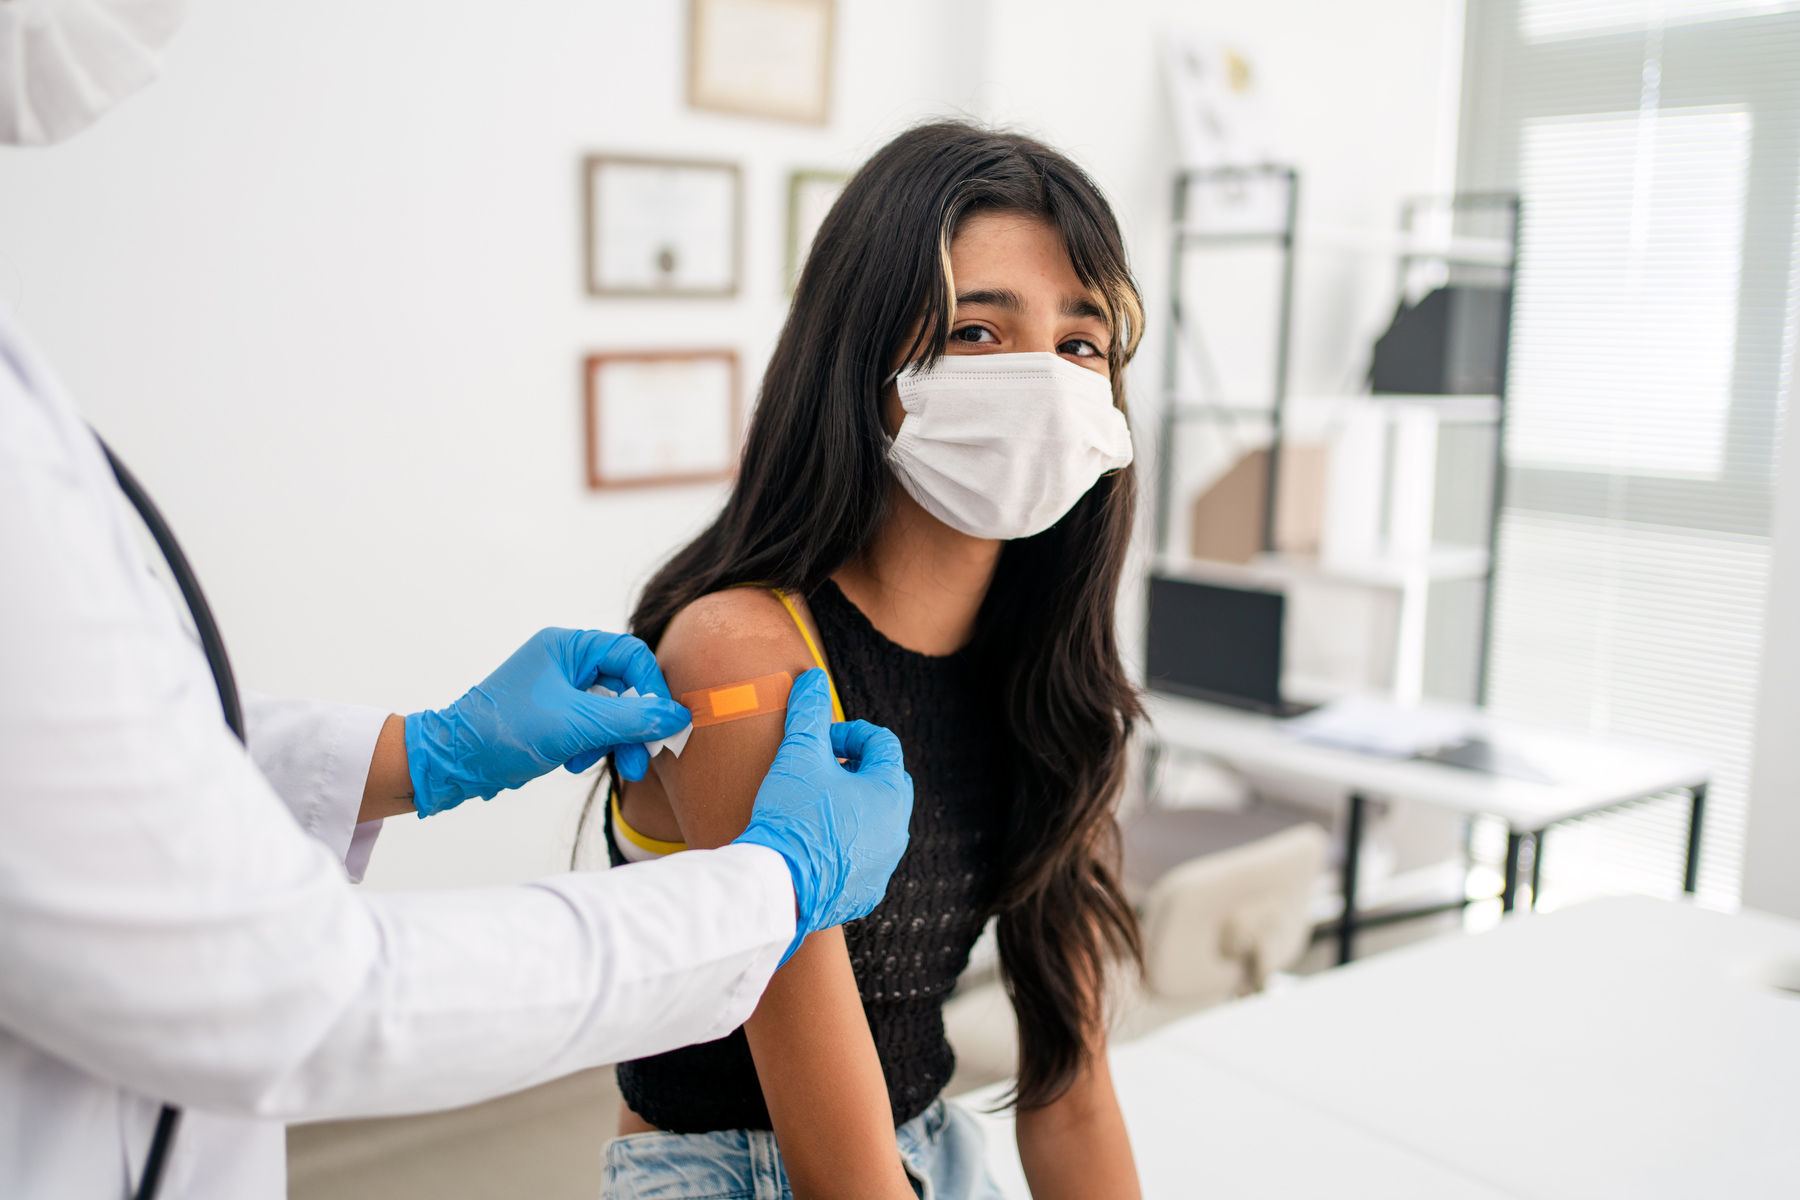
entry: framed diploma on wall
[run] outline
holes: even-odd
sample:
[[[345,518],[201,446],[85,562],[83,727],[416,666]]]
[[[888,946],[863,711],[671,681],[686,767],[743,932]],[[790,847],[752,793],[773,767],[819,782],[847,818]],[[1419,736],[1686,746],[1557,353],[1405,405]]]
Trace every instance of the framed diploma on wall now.
[[[816,170],[795,170],[789,178],[786,242],[786,291],[792,295],[818,229],[848,181],[848,175],[841,172]]]
[[[583,367],[585,412],[587,484],[592,490],[690,483],[729,478],[736,469],[742,425],[738,358],[733,350],[658,351],[608,352],[587,355]]]
[[[832,72],[833,0],[689,0],[689,104],[693,108],[822,125],[828,122]]]
[[[592,154],[583,161],[586,288],[591,296],[731,297],[739,290],[741,205],[741,176],[737,164]]]

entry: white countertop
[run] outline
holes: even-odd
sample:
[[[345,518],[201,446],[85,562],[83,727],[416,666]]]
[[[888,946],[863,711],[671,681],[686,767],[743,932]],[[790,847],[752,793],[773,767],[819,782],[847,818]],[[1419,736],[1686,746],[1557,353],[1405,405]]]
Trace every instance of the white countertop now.
[[[1800,923],[1751,912],[1727,916],[1670,901],[1607,899],[1550,915],[1522,916],[1485,935],[1437,940],[1313,977],[1290,992],[1215,1008],[1113,1052],[1116,1079],[1148,1198],[1261,1196],[1504,1197],[1535,1200],[1792,1197],[1800,1189],[1800,997],[1764,981],[1778,970],[1800,983]],[[1025,1197],[1008,1116],[988,1116],[990,1160],[1009,1195]],[[964,1098],[973,1108],[998,1092],[987,1089]]]

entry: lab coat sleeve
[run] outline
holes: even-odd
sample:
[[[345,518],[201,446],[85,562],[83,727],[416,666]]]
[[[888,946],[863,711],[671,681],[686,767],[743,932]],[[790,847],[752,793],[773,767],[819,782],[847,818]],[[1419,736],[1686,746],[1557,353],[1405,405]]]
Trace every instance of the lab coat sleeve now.
[[[350,878],[361,881],[381,822],[357,823],[363,792],[376,742],[389,713],[382,709],[267,696],[244,691],[242,701],[250,756],[303,830],[344,862]]]
[[[433,893],[361,894],[333,854],[303,832],[223,722],[205,661],[148,572],[92,435],[58,393],[0,346],[0,965],[0,1028],[53,1057],[143,1095],[217,1113],[294,1119],[425,1110],[468,1103],[576,1070],[722,1036],[747,1018],[795,929],[794,893],[784,860],[764,847],[732,846],[604,873],[560,876],[524,886]]]

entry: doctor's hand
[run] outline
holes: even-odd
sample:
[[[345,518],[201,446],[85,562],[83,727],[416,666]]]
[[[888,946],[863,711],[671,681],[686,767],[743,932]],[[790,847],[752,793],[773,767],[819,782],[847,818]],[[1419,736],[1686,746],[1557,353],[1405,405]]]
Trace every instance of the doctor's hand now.
[[[491,798],[562,765],[577,773],[610,753],[625,779],[642,779],[649,763],[643,744],[676,734],[692,720],[688,710],[668,698],[670,691],[650,649],[636,637],[595,631],[548,628],[535,635],[483,681],[446,709],[410,714],[404,721],[405,750],[417,810],[422,818],[449,809],[471,797]],[[637,697],[605,697],[585,691],[598,682],[618,693],[635,687]]]
[[[865,916],[882,900],[890,877],[908,843],[914,784],[904,769],[901,744],[890,731],[863,721],[832,724],[829,685],[824,671],[815,668],[802,674],[789,692],[784,741],[757,795],[750,824],[735,842],[765,845],[786,858],[794,882],[798,907],[797,933],[781,962],[790,958],[807,934]]]

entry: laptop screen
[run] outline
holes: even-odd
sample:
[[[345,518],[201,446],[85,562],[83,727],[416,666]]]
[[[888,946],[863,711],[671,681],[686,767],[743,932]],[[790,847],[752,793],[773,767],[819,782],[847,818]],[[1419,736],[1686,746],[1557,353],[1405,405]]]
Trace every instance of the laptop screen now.
[[[1281,711],[1282,642],[1285,602],[1284,594],[1152,576],[1149,582],[1149,609],[1147,625],[1147,675],[1150,688],[1270,712]]]

